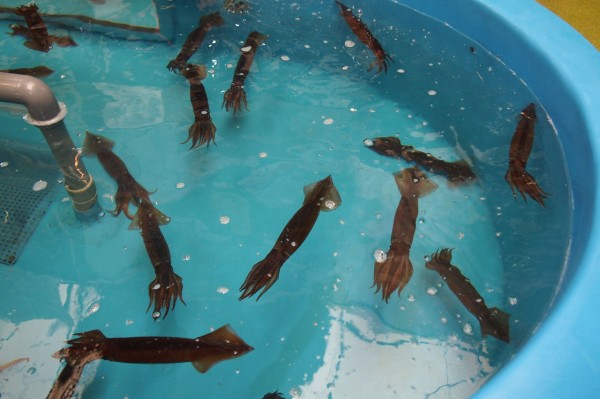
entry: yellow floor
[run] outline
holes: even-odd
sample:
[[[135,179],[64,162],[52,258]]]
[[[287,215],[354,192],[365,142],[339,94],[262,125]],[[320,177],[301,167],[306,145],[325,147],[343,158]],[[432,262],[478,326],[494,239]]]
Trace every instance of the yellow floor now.
[[[600,19],[600,0],[536,0],[541,4],[548,8],[572,26],[590,41],[598,49],[600,49],[600,25],[598,22]]]

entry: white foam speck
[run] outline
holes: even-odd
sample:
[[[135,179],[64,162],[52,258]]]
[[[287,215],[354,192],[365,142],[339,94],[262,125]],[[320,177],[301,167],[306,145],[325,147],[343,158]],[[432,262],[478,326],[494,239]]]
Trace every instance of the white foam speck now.
[[[223,294],[223,295],[228,293],[229,292],[229,288],[222,286],[223,287],[218,287],[216,291],[218,292],[216,293],[222,294]]]
[[[244,47],[243,47],[240,49],[241,51],[247,53],[245,52],[249,52],[252,48],[251,46],[246,46]]]
[[[472,326],[468,323],[465,323],[463,327],[463,329],[464,333],[468,335],[472,335],[473,334],[473,330]]]
[[[513,306],[517,304],[518,302],[517,298],[513,297],[509,297],[509,304]]]
[[[181,182],[180,182],[176,184],[176,188],[181,189],[185,187],[185,183]]]
[[[403,74],[404,72],[405,74],[405,70],[401,68],[399,69],[397,69],[397,73]]]
[[[351,48],[355,46],[357,44],[354,41],[350,40],[346,40],[344,43],[345,46],[349,48]]]
[[[33,191],[40,191],[46,189],[46,188],[48,184],[46,181],[42,180],[38,180],[38,181],[34,183],[33,187]]]
[[[0,163],[0,167],[3,168],[7,167],[10,164],[6,161],[4,161]]]
[[[226,216],[221,216],[219,219],[220,223],[226,225],[224,224],[229,224],[230,222],[230,217]]]
[[[290,59],[290,57],[286,55],[283,55],[279,58],[283,61],[289,61]]]
[[[261,152],[260,154],[259,152],[259,157],[262,158],[266,158],[268,155],[268,153],[266,152]]]
[[[327,125],[331,125],[334,121],[333,118],[326,118],[323,122],[323,124]]]
[[[429,90],[428,93],[430,96],[433,96],[437,94],[438,93],[434,90]]]
[[[182,258],[183,261],[189,261],[191,258],[191,256],[189,255],[184,255]]]
[[[387,258],[387,253],[384,251],[380,249],[376,249],[373,255],[376,261],[377,262],[379,263],[384,262]]]
[[[370,139],[368,138],[363,140],[363,144],[368,147],[370,147],[374,145],[374,142]]]

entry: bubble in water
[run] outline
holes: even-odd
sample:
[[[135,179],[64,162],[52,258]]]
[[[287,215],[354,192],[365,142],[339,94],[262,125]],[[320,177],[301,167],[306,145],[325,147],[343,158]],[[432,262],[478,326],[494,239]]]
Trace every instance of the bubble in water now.
[[[408,301],[410,302],[414,302],[416,301],[416,297],[412,294],[409,294],[408,297]]]
[[[437,94],[438,93],[434,90],[429,90],[428,93],[428,95],[433,96]]]
[[[400,68],[401,69],[397,69],[397,73],[403,74],[404,72],[405,74],[405,70]]]
[[[350,40],[346,40],[344,43],[345,46],[349,48],[351,48],[355,46],[357,44],[354,41]]]
[[[134,321],[130,319],[126,319],[125,324],[127,325],[131,325],[135,322]]]
[[[153,319],[158,319],[161,315],[162,314],[158,311],[154,311],[152,315]]]
[[[458,233],[458,237],[461,241],[463,239],[465,235],[463,234],[465,233],[460,232]]]
[[[245,53],[249,52],[252,48],[251,46],[244,46],[246,47],[242,47],[240,50]]]
[[[189,261],[191,258],[191,256],[189,255],[184,255],[182,258],[183,261]]]
[[[324,204],[328,209],[334,209],[336,206],[336,202],[331,200],[326,200]]]
[[[363,140],[363,144],[368,147],[370,147],[374,145],[374,143],[371,139],[367,138],[368,139]]]
[[[0,167],[3,168],[7,167],[10,164],[6,161],[2,161],[4,162],[0,162]]]
[[[223,294],[223,295],[228,293],[229,292],[229,288],[222,286],[223,287],[218,287],[216,291],[218,292],[216,293],[222,294]]]
[[[431,260],[429,259],[431,259],[429,255],[425,255],[424,258],[424,260],[427,262]]]
[[[279,58],[283,61],[287,61],[286,62],[290,60],[290,57],[286,55],[283,55]]]
[[[472,335],[473,334],[473,330],[472,326],[468,323],[464,323],[463,328],[464,333],[468,335]]]
[[[233,64],[229,63],[227,65],[226,63],[226,68],[232,68],[233,66]]]
[[[345,65],[342,67],[342,71],[343,70],[345,71],[349,69],[349,66]]]
[[[439,320],[444,324],[448,323],[447,322],[447,318],[443,317]]]
[[[334,122],[333,118],[326,118],[323,122],[323,124],[328,125],[332,124]]]
[[[383,215],[382,214],[381,212],[377,212],[375,215],[376,219],[381,219]]]
[[[351,107],[350,110],[352,112],[357,112],[357,108]]]
[[[437,294],[438,290],[437,288],[433,287],[429,287],[427,290],[427,292],[428,294],[433,296]]]
[[[260,154],[259,152],[259,157],[262,158],[266,158],[268,155],[268,153],[266,152],[261,152]]]
[[[311,47],[310,46],[309,44],[305,44],[304,47],[305,48],[307,49]]]
[[[230,217],[226,216],[221,216],[219,219],[220,223],[225,225],[229,223],[230,223]]]
[[[181,189],[185,187],[185,183],[181,182],[179,182],[176,184],[176,188]]]
[[[419,220],[419,224],[424,224],[425,223],[425,219],[424,218],[420,218]]]
[[[509,297],[508,302],[509,300],[509,304],[513,306],[516,305],[517,305],[518,301],[516,297]]]
[[[301,397],[302,393],[301,389],[299,387],[295,387],[290,389],[289,394],[290,395],[292,399],[297,399]]]
[[[34,367],[30,367],[27,371],[28,374],[32,375],[36,373],[37,369]]]
[[[33,188],[32,186],[33,191],[40,191],[46,189],[46,188],[48,184],[46,181],[42,180],[38,180],[38,181],[34,183]]]
[[[379,263],[384,262],[387,258],[387,253],[384,251],[380,249],[376,249],[373,255],[376,261],[377,262]]]

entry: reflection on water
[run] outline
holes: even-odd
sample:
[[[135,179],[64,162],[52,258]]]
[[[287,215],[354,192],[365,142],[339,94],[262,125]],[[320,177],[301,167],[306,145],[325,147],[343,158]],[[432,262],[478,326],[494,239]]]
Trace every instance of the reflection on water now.
[[[0,319],[0,390],[1,399],[40,398],[45,397],[57,375],[59,360],[51,357],[57,350],[64,346],[64,342],[71,337],[80,322],[98,309],[99,297],[94,287],[82,287],[76,284],[59,284],[58,289],[58,296],[61,306],[69,315],[73,323],[70,327],[58,318],[46,318],[30,319],[19,322],[11,322],[6,319]],[[87,367],[78,391],[82,390],[85,385],[93,379],[97,365]],[[20,318],[15,314],[17,310],[7,312],[9,317],[15,320]],[[44,314],[45,304],[40,304],[40,314]],[[21,358],[25,359],[10,365],[12,361]]]
[[[473,346],[452,335],[445,340],[421,338],[382,327],[376,319],[376,315],[367,309],[350,308],[335,306],[329,308],[330,322],[328,334],[324,337],[327,343],[323,358],[323,365],[311,376],[307,376],[306,383],[290,392],[294,398],[358,398],[381,397],[418,398],[436,398],[467,397],[477,390],[491,375],[495,369],[491,365],[485,349],[485,340],[479,346]],[[373,370],[378,370],[377,379],[373,379]]]
[[[111,128],[138,128],[145,127],[157,124],[163,121],[165,112],[164,110],[161,90],[149,87],[116,85],[108,83],[97,83],[93,85],[108,98],[102,110],[102,114],[106,127]]]

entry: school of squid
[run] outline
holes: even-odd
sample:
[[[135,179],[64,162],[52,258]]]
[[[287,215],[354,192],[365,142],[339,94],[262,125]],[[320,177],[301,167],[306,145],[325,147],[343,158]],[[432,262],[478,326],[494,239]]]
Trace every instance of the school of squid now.
[[[450,189],[476,183],[478,179],[470,160],[462,159],[447,161],[407,144],[404,138],[391,136],[368,138],[356,145],[410,165],[391,175],[398,189],[399,200],[391,226],[389,249],[373,265],[372,294],[381,295],[381,302],[389,303],[394,293],[400,294],[410,281],[415,267],[411,260],[411,247],[418,227],[419,203],[424,196],[435,195],[439,185],[428,176],[433,174],[445,178]],[[106,337],[99,329],[75,333],[54,356],[61,361],[63,366],[47,397],[55,399],[73,397],[86,364],[97,360],[141,364],[190,362],[202,374],[219,362],[234,359],[255,350],[227,324],[209,333],[195,338],[150,336],[140,337]],[[183,278],[174,271],[168,242],[161,231],[171,221],[150,198],[152,194],[130,174],[125,161],[117,155],[118,143],[107,137],[87,131],[81,150],[82,156],[95,157],[116,185],[113,216],[126,218],[130,230],[138,230],[154,273],[147,286],[149,302],[146,312],[156,321],[175,311],[177,301],[185,306]],[[297,210],[291,209],[289,221],[281,221],[282,230],[264,259],[248,267],[247,277],[240,284],[239,302],[256,295],[256,302],[271,289],[280,278],[285,278],[281,271],[284,264],[304,244],[321,213],[334,211],[342,205],[342,196],[335,185],[333,175],[328,175],[315,182],[304,182],[302,201]],[[205,82],[207,71],[205,64],[189,62],[198,54],[202,57],[203,43],[209,32],[218,36],[219,27],[227,23],[227,16],[218,11],[200,16],[196,28],[189,32],[179,52],[174,59],[165,62],[169,77],[189,82],[190,118],[191,123],[186,136],[182,131],[182,144],[191,143],[190,151],[216,144],[217,127],[212,119]],[[437,273],[464,308],[478,320],[482,337],[490,336],[506,343],[510,343],[510,315],[497,307],[488,307],[484,297],[452,261],[453,252],[467,251],[468,248],[444,248],[431,248],[431,255],[421,268]],[[543,207],[549,196],[526,169],[534,143],[536,117],[536,103],[524,104],[510,141],[505,180],[508,186],[506,192],[518,200],[517,192],[525,202],[528,196]],[[223,90],[221,112],[233,111],[230,116],[240,118],[251,109],[253,92],[246,93],[245,82],[250,78],[254,59],[261,54],[260,48],[269,41],[271,35],[252,30],[244,39],[229,87]],[[11,24],[12,35],[25,37],[24,46],[31,50],[46,52],[51,51],[54,45],[65,47],[78,45],[70,37],[50,35],[35,3],[19,7],[14,13],[24,18],[26,25]],[[331,2],[352,33],[372,52],[374,59],[366,73],[385,74],[393,60],[369,29],[366,23],[353,13],[353,9],[336,0]],[[46,65],[2,71],[44,78],[53,72]],[[252,13],[251,2],[226,0],[222,8],[229,13]],[[275,391],[264,395],[263,399],[284,398],[281,393]],[[1,367],[10,367],[24,359],[17,359]],[[321,223],[331,223],[326,214]]]

